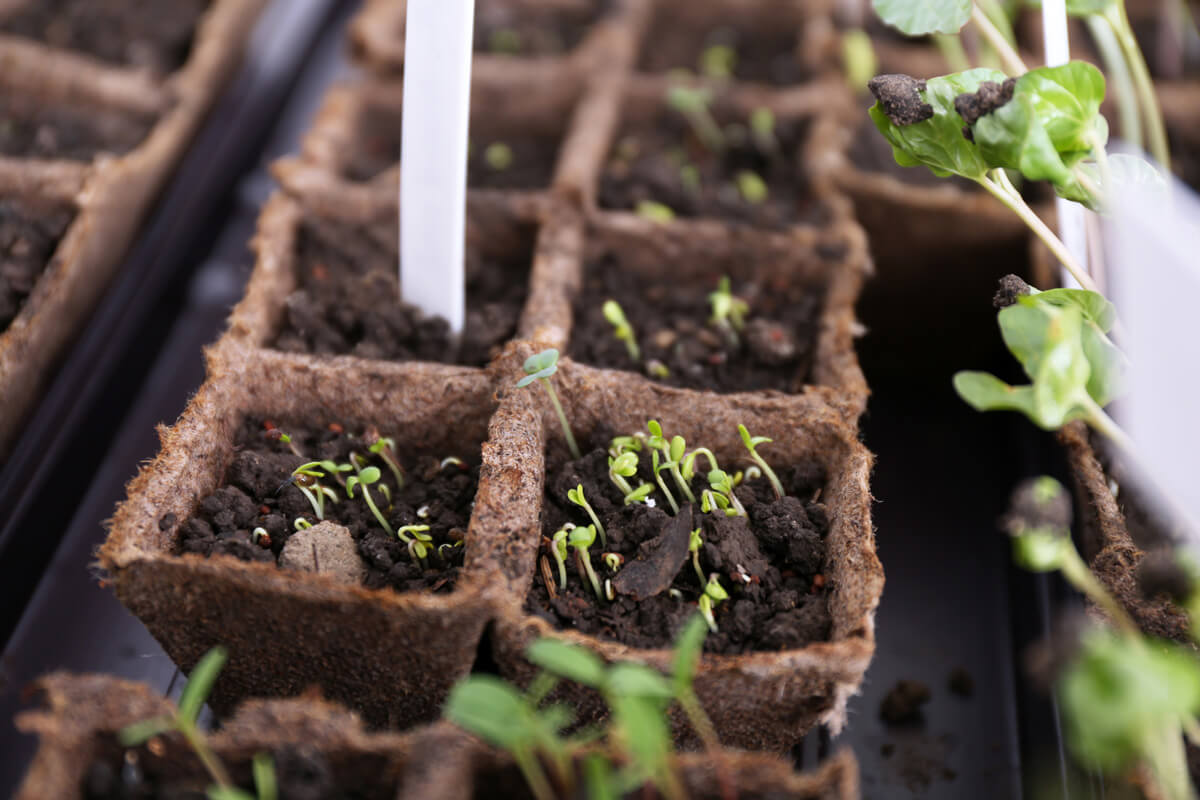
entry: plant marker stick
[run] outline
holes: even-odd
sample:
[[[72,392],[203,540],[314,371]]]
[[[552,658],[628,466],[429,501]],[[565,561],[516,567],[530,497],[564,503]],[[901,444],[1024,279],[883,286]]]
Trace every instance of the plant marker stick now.
[[[400,282],[403,298],[428,314],[445,317],[455,337],[462,332],[465,313],[464,254],[466,185],[474,0],[409,0],[406,15],[400,207]]]
[[[1059,66],[1068,63],[1070,59],[1066,5],[1065,0],[1042,0],[1042,13],[1044,54],[1046,66]],[[1056,196],[1056,210],[1060,238],[1069,251],[1084,268],[1089,270],[1085,216],[1086,211],[1083,206]],[[1079,288],[1078,284],[1065,269],[1059,269],[1064,287]]]

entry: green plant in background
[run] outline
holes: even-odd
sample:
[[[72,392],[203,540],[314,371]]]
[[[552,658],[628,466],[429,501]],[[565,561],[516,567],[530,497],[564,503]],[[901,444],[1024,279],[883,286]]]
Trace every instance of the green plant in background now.
[[[355,487],[360,487],[363,499],[374,516],[388,535],[394,535],[394,531],[384,515],[380,511],[371,494],[369,487],[379,482],[381,478],[381,473],[377,466],[367,466],[356,475],[349,478],[347,482],[347,496],[353,500]]]
[[[397,491],[403,489],[405,484],[405,476],[396,453],[396,443],[393,437],[382,437],[375,429],[369,429],[364,437],[369,443],[369,452],[380,457],[385,463],[395,478]],[[343,465],[339,468],[348,471],[353,468],[349,465]]]
[[[848,84],[856,93],[864,90],[868,82],[878,71],[878,60],[870,37],[863,29],[854,29],[845,32],[841,38],[841,53],[843,69]]]
[[[327,475],[319,468],[323,465],[319,462],[308,462],[297,467],[291,474],[290,482],[298,488],[310,503],[318,520],[324,520],[325,504],[327,499],[335,504],[339,501],[338,495],[333,489],[321,485],[319,480]]]
[[[756,447],[761,444],[771,443],[772,439],[760,436],[752,437],[745,425],[739,424],[738,431],[744,445],[750,453],[750,457],[768,479],[778,500],[783,498],[786,493],[781,482],[773,470],[757,451]]]
[[[773,111],[766,107],[759,107],[752,112],[749,118],[749,127],[756,146],[763,155],[769,158],[777,157],[782,152],[775,134],[776,119]]]
[[[494,142],[485,149],[484,156],[485,163],[494,171],[501,172],[507,170],[513,165],[515,158],[512,148],[504,142]]]
[[[582,456],[568,421],[550,379],[557,371],[558,349],[551,348],[529,357],[524,363],[523,368],[527,375],[516,383],[518,388],[524,388],[536,380],[541,382],[549,397],[561,424],[568,447],[574,458],[578,459]]]
[[[736,347],[739,341],[738,334],[743,330],[745,323],[745,318],[749,311],[749,304],[744,300],[734,295],[731,290],[731,283],[728,276],[723,276],[718,283],[718,288],[709,294],[708,298],[711,312],[709,322],[723,331]]]
[[[658,202],[643,200],[638,202],[635,211],[638,216],[651,222],[658,224],[666,224],[672,222],[675,218],[675,213],[670,207]]]
[[[729,79],[733,76],[738,60],[736,51],[730,46],[717,44],[705,48],[700,55],[699,64],[699,73],[710,79],[719,80]]]
[[[736,175],[736,183],[740,194],[745,201],[752,205],[762,205],[769,199],[769,188],[763,178],[755,172],[748,170],[740,170]]]
[[[668,89],[666,100],[669,106],[686,118],[700,142],[712,153],[722,153],[727,145],[724,133],[709,109],[713,99],[712,92],[706,88],[699,87],[673,86]]]
[[[178,732],[195,754],[214,783],[206,792],[210,800],[276,800],[278,794],[272,758],[262,752],[253,758],[252,771],[256,789],[255,795],[242,791],[235,786],[227,770],[210,746],[206,736],[197,723],[198,717],[228,656],[224,647],[216,647],[206,653],[197,664],[181,694],[179,702],[173,713],[132,724],[120,730],[117,737],[121,745],[128,748],[140,746],[155,737],[171,732]]]
[[[704,586],[704,592],[699,599],[698,603],[700,611],[709,628],[713,632],[717,632],[718,628],[714,614],[715,606],[720,602],[729,599],[729,595],[720,583],[718,575],[713,573]]]
[[[603,302],[602,313],[605,319],[613,326],[615,338],[624,343],[631,359],[636,362],[641,360],[640,350],[632,327],[619,304],[614,300],[610,299]]]
[[[492,31],[489,37],[488,46],[490,51],[498,54],[519,55],[523,48],[523,39],[519,32],[510,28],[500,28]]]

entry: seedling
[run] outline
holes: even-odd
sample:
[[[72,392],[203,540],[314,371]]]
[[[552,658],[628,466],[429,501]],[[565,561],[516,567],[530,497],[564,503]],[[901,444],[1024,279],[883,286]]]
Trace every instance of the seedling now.
[[[680,470],[686,451],[686,443],[683,437],[677,435],[668,440],[663,434],[661,426],[656,420],[651,420],[646,423],[651,435],[647,439],[647,445],[653,449],[661,452],[663,456],[661,467],[655,467],[656,473],[660,468],[669,470],[676,483],[688,501],[695,502],[695,497]],[[679,508],[675,507],[676,513]]]
[[[733,480],[725,471],[717,469],[709,472],[708,476],[712,497],[710,501],[710,508],[701,510],[711,511],[713,505],[727,512],[731,509],[735,515],[747,516],[747,512],[738,499],[734,490],[735,486]]]
[[[640,361],[640,350],[632,327],[619,304],[614,300],[610,299],[605,301],[602,307],[603,316],[614,328],[614,337],[624,343],[631,359],[635,361]]]
[[[704,574],[699,561],[699,555],[703,542],[701,535],[701,528],[697,528],[691,532],[689,539],[689,551],[691,554],[691,559],[698,578],[699,583],[702,587],[706,583]]]
[[[639,216],[649,221],[659,224],[666,224],[672,222],[675,218],[675,212],[668,206],[658,202],[645,200],[639,201],[635,209],[635,213]]]
[[[462,459],[455,456],[449,456],[439,461],[439,470],[444,470],[449,466],[455,466],[462,470],[467,470],[467,465]]]
[[[397,490],[403,489],[405,482],[405,476],[396,453],[396,441],[390,437],[381,437],[377,431],[369,428],[365,438],[370,442],[369,451],[382,459],[395,477]]]
[[[206,653],[197,664],[181,694],[179,702],[173,713],[135,723],[120,730],[117,737],[121,745],[128,748],[137,747],[156,737],[169,732],[178,732],[193,751],[214,783],[207,791],[207,796],[216,800],[277,800],[277,789],[273,764],[269,755],[262,753],[256,755],[251,763],[256,789],[255,795],[242,791],[235,786],[227,770],[211,748],[206,737],[197,724],[197,719],[227,658],[227,651],[222,647],[216,647]]]
[[[266,546],[270,546],[271,542],[271,538],[268,531],[262,527],[255,527],[251,533],[251,538],[254,543]]]
[[[570,502],[584,509],[593,522],[596,531],[598,531],[602,544],[606,544],[606,535],[603,526],[595,512],[585,497],[583,488],[580,483],[575,489],[568,490],[568,498]]]
[[[406,543],[409,553],[415,562],[423,562],[428,555],[430,546],[433,538],[426,532],[430,530],[429,525],[407,525],[397,529],[396,534],[400,540]]]
[[[594,544],[596,537],[596,529],[591,525],[584,527],[575,527],[569,533],[567,539],[567,545],[575,550],[577,569],[582,576],[586,575],[591,584],[598,599],[603,600],[603,594],[599,579],[591,564],[588,548]]]
[[[715,606],[720,602],[728,599],[729,595],[720,584],[718,574],[712,573],[704,587],[704,592],[699,599],[698,604],[700,611],[708,625],[710,631],[717,633],[718,629],[714,614]]]
[[[515,157],[512,148],[508,145],[502,142],[496,142],[491,144],[485,149],[484,156],[485,161],[490,169],[499,172],[508,170],[514,162]]]
[[[681,86],[673,86],[667,91],[667,104],[686,118],[700,142],[712,153],[722,153],[726,146],[725,135],[713,117],[709,109],[712,99],[712,94],[707,88],[696,88]]]
[[[309,462],[299,466],[292,472],[291,481],[304,495],[310,503],[318,520],[324,520],[325,503],[327,499],[335,503],[339,500],[336,492],[330,488],[320,485],[319,479],[325,477],[325,473],[319,469],[321,462]]]
[[[769,189],[762,177],[753,171],[741,170],[736,174],[736,180],[739,192],[745,201],[753,205],[762,205],[769,199]]]
[[[644,502],[653,507],[654,503],[650,496],[654,490],[654,486],[649,483],[642,483],[638,488],[629,493],[624,496],[623,501],[624,505],[629,505],[639,502]]]
[[[772,442],[772,439],[765,437],[752,437],[744,425],[739,424],[738,430],[744,445],[749,452],[751,458],[769,480],[776,495],[776,499],[782,499],[785,495],[784,487],[775,473],[763,458],[755,451],[758,445]]]
[[[738,335],[744,327],[745,317],[749,310],[749,306],[747,302],[732,294],[730,281],[728,276],[723,276],[720,281],[716,290],[708,295],[711,311],[709,322],[724,331],[728,338],[736,345],[738,341]]]
[[[877,72],[878,63],[871,38],[864,30],[854,29],[843,34],[841,42],[843,69],[851,89],[856,93],[862,92],[866,87],[867,83]]]
[[[690,482],[695,474],[695,466],[697,458],[701,455],[705,456],[708,461],[710,471],[719,469],[716,458],[712,451],[705,447],[698,447],[686,455],[681,466],[681,469],[684,479]]]
[[[659,451],[656,449],[651,451],[652,472],[659,487],[667,499],[673,514],[678,514],[679,507],[673,495],[668,488],[665,481],[662,476],[662,470],[666,469],[667,465],[660,465]]]
[[[524,363],[523,368],[527,375],[517,383],[518,388],[526,387],[536,380],[541,382],[545,389],[560,421],[569,450],[576,460],[582,456],[568,421],[550,379],[557,371],[558,349],[551,348],[529,357]]]
[[[394,531],[373,500],[369,487],[379,481],[381,477],[381,471],[376,466],[368,466],[360,471],[357,475],[350,477],[347,482],[347,495],[353,500],[355,487],[361,487],[363,498],[374,516],[388,535],[394,535]]]
[[[296,517],[293,523],[294,530],[298,532],[305,530],[311,529],[313,526],[308,520],[303,517]]]
[[[570,532],[577,526],[568,522],[561,529],[554,533],[551,542],[551,551],[557,563],[559,574],[559,583],[560,589],[565,590],[567,585],[566,559],[568,554],[567,542]]]
[[[331,460],[324,460],[319,463],[320,468],[324,470],[335,479],[342,488],[345,488],[345,480],[340,473],[345,473],[355,471],[354,466],[348,463],[339,464]]]
[[[622,493],[625,498],[629,496],[635,491],[626,479],[636,476],[638,465],[638,455],[634,452],[625,451],[615,458],[610,455],[608,459],[610,479]]]
[[[438,556],[444,561],[448,561],[450,553],[455,549],[463,547],[464,544],[462,540],[450,543],[444,543],[438,546],[437,551]]]
[[[634,436],[617,436],[611,440],[609,450],[609,454],[615,458],[626,452],[641,452],[642,448],[642,440]]]
[[[708,47],[701,53],[699,66],[701,74],[711,79],[722,80],[732,77],[737,63],[737,53],[733,48],[726,45],[713,45]]]
[[[749,127],[757,148],[768,158],[772,158],[780,154],[781,150],[775,134],[776,119],[772,110],[765,107],[759,107],[752,112],[749,119]]]

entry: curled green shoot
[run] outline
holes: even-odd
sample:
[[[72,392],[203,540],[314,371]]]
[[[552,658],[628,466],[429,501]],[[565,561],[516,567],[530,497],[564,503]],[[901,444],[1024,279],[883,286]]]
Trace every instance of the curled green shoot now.
[[[610,299],[605,301],[602,307],[603,316],[613,326],[615,338],[623,342],[631,359],[636,362],[641,360],[641,355],[634,331],[621,307],[615,300]]]
[[[699,609],[709,627],[710,631],[717,633],[718,629],[714,614],[715,606],[720,602],[728,599],[729,595],[720,583],[718,575],[714,573],[710,575],[698,603]]]
[[[737,516],[747,516],[746,510],[737,497],[734,490],[735,486],[732,478],[724,470],[713,470],[708,473],[708,478],[711,489],[714,494],[713,501],[718,507],[727,512],[731,508]]]
[[[768,464],[755,450],[758,445],[772,442],[772,439],[765,437],[752,437],[745,425],[739,424],[738,430],[744,445],[749,452],[751,458],[770,482],[777,499],[782,499],[786,494],[783,486],[778,477]]]
[[[374,441],[370,444],[369,451],[373,454],[378,455],[385,463],[395,478],[397,491],[403,489],[405,482],[405,476],[396,453],[396,441],[391,437],[380,437],[377,431],[372,430],[368,432],[368,438],[374,437]]]
[[[725,275],[720,281],[716,290],[710,293],[708,297],[711,311],[709,322],[722,330],[734,344],[738,343],[738,335],[744,328],[746,315],[750,309],[748,303],[732,293],[730,279]]]
[[[610,456],[615,458],[626,452],[641,452],[642,448],[642,440],[632,436],[618,436],[613,438],[610,443],[609,452]]]
[[[335,491],[320,484],[319,479],[325,477],[325,472],[321,471],[319,462],[308,462],[297,467],[292,473],[291,481],[304,495],[311,505],[318,520],[324,520],[325,504],[327,499],[335,503],[339,500]]]
[[[536,380],[541,382],[549,397],[561,424],[568,447],[573,457],[578,460],[582,455],[561,404],[550,380],[557,371],[558,349],[550,348],[528,358],[522,366],[527,375],[516,384],[518,388],[526,387]]]
[[[624,558],[621,554],[614,552],[607,552],[602,555],[602,560],[612,573],[617,573],[624,563]]]
[[[704,573],[700,565],[699,558],[699,554],[703,544],[701,533],[701,528],[697,528],[690,533],[689,540],[689,551],[691,554],[691,560],[698,578],[699,585],[704,586],[706,582]]]
[[[394,531],[375,503],[370,491],[369,487],[381,480],[381,473],[377,466],[368,466],[360,471],[357,475],[350,477],[347,482],[347,496],[353,500],[355,487],[361,487],[363,498],[374,516],[388,535],[395,535]]]
[[[705,88],[696,88],[681,86],[673,86],[667,91],[667,104],[686,118],[700,142],[712,153],[722,153],[726,147],[726,139],[723,131],[711,114],[710,105],[713,99],[711,91]]]
[[[585,527],[576,527],[569,532],[567,539],[567,546],[575,550],[577,569],[581,575],[586,577],[592,586],[598,600],[604,600],[604,595],[600,580],[593,568],[590,559],[589,549],[594,543],[596,539],[596,529],[590,525]]]
[[[569,534],[577,526],[568,522],[559,530],[553,534],[551,541],[551,551],[557,564],[559,573],[559,583],[560,589],[565,591],[567,584],[566,559],[568,554],[567,543]]]
[[[705,447],[700,447],[695,449],[686,455],[681,466],[682,476],[689,481],[696,475],[695,466],[697,458],[701,455],[705,456],[708,461],[710,471],[720,469],[716,458],[712,451]]]
[[[293,527],[296,532],[310,529],[314,526],[308,520],[301,516],[295,518],[293,522]]]
[[[568,500],[574,504],[584,509],[592,521],[596,531],[598,531],[602,544],[606,545],[606,535],[603,526],[595,512],[585,497],[583,488],[580,483],[575,489],[568,490]]]
[[[634,212],[640,217],[656,224],[666,224],[672,222],[675,218],[675,213],[671,207],[661,203],[647,200],[643,200],[638,202]]]
[[[634,452],[627,451],[614,458],[611,454],[608,459],[610,479],[622,493],[623,497],[628,497],[634,490],[627,479],[636,476],[638,465],[638,455]]]
[[[432,541],[432,537],[427,533],[431,527],[427,525],[407,525],[400,528],[396,531],[397,537],[406,544],[410,555],[416,563],[422,562],[427,558]]]
[[[734,508],[732,508],[729,498],[725,494],[709,489],[704,489],[701,494],[701,511],[704,513],[722,512],[727,516],[738,516],[739,512]]]

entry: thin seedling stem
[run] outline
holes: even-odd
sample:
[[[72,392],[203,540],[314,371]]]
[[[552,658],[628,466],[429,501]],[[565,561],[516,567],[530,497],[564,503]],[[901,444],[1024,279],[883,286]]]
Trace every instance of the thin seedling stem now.
[[[1117,106],[1122,138],[1139,149],[1144,146],[1144,135],[1139,107],[1139,101],[1128,62],[1111,26],[1102,16],[1090,15],[1085,19],[1105,67]]]
[[[1021,57],[1000,31],[976,3],[972,7],[971,19],[988,42],[998,53],[1007,71],[1014,77],[1025,74],[1028,70]]]
[[[576,459],[582,458],[582,455],[569,424],[567,418],[549,378],[541,378],[540,380],[545,387],[556,413],[560,420],[567,443],[572,456]]]
[[[1150,151],[1163,170],[1170,172],[1170,153],[1162,114],[1149,70],[1129,23],[1123,3],[1114,3],[1102,16],[1112,29],[1128,63],[1132,79],[1140,101],[1146,124]]]

